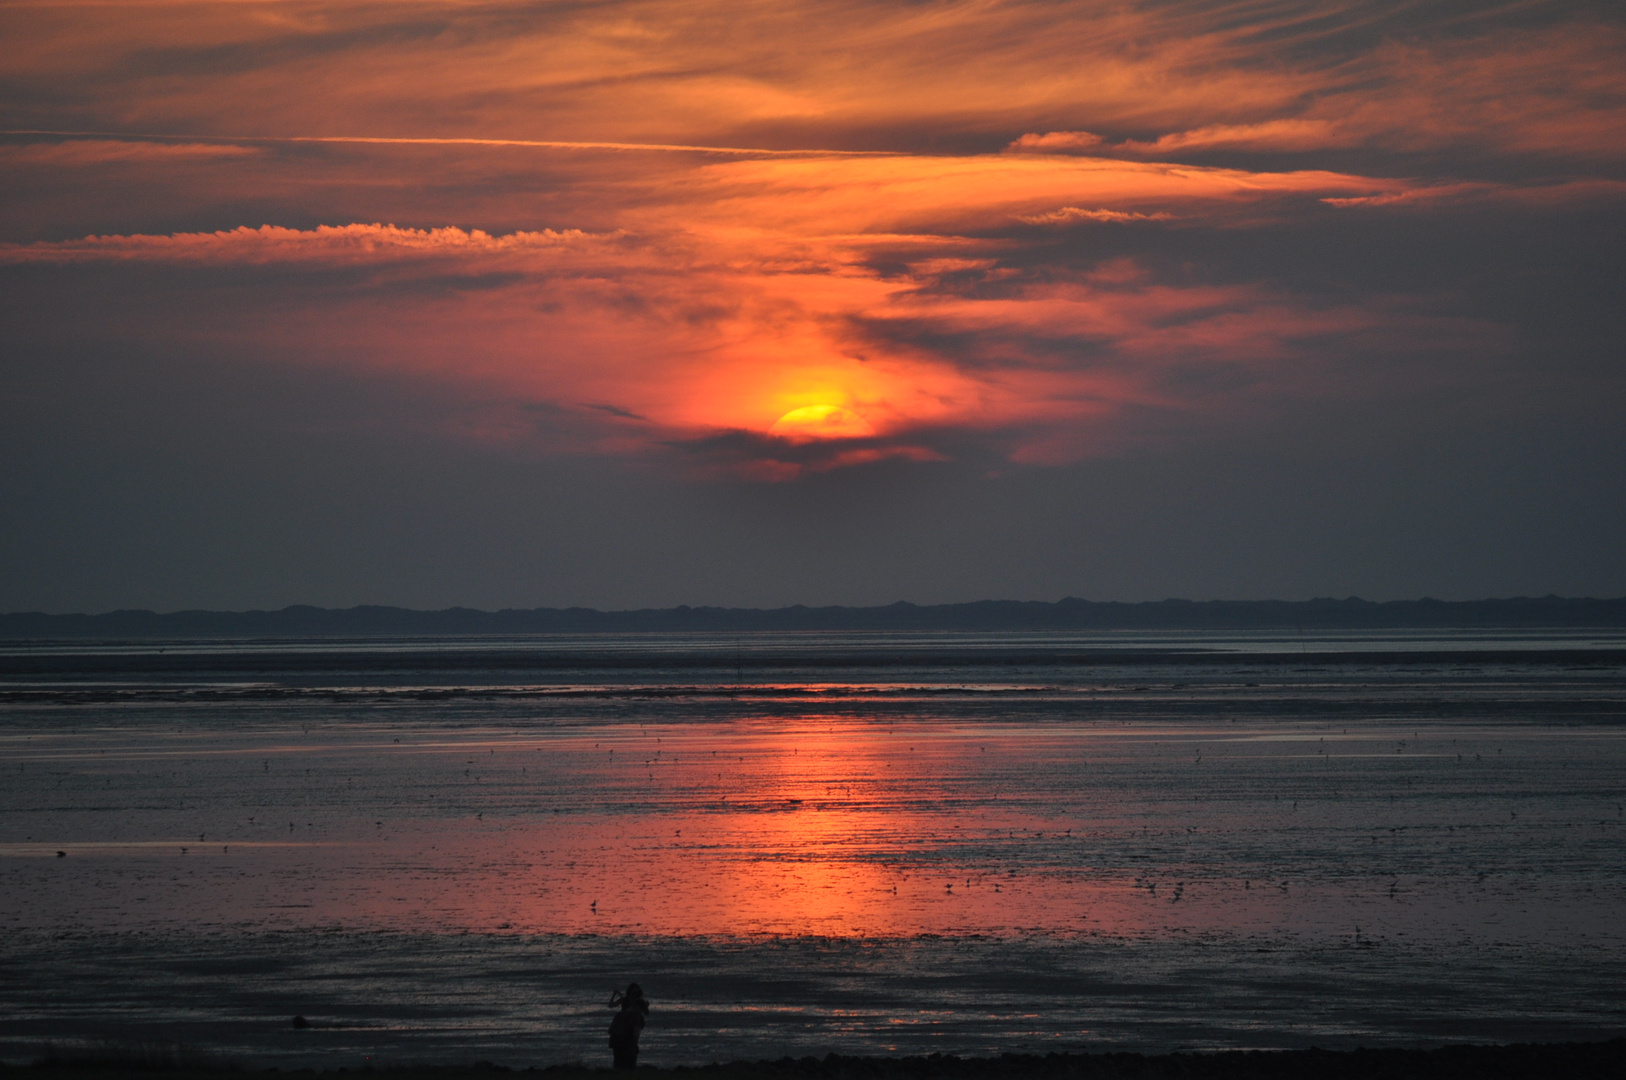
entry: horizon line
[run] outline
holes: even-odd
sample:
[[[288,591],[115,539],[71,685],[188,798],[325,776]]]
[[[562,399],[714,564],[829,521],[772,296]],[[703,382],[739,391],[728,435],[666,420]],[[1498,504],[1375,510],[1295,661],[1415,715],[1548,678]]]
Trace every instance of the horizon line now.
[[[878,612],[903,608],[922,610],[998,605],[1058,607],[1062,605],[1145,607],[1164,605],[1229,605],[1274,606],[1353,604],[1368,606],[1427,605],[1451,606],[1551,602],[1586,604],[1626,603],[1626,596],[1562,596],[1552,593],[1541,595],[1490,596],[1450,601],[1431,596],[1372,601],[1353,594],[1345,597],[1323,596],[1294,600],[1274,598],[1243,599],[1167,597],[1155,600],[1091,600],[1069,594],[1056,600],[1022,600],[1001,598],[925,603],[903,600],[873,604],[810,604],[800,602],[769,607],[734,606],[715,604],[680,604],[657,607],[600,608],[584,605],[484,608],[456,604],[444,607],[412,607],[383,603],[362,603],[337,608],[305,603],[286,604],[280,607],[155,609],[130,607],[96,611],[46,611],[38,609],[0,611],[0,619],[33,616],[52,618],[101,618],[117,615],[151,615],[159,617],[186,615],[240,616],[312,612],[342,614],[370,611],[425,615],[460,613],[495,615],[518,613],[589,613],[605,615],[634,615],[691,612],[769,614],[796,611],[823,612]]]

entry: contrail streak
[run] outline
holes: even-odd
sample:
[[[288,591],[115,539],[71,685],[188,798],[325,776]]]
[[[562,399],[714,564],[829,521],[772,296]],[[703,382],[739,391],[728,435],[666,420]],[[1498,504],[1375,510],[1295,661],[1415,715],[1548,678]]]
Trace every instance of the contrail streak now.
[[[0,136],[45,136],[75,138],[97,138],[127,141],[170,141],[194,143],[313,143],[402,145],[430,145],[636,151],[681,152],[726,155],[785,156],[898,156],[890,151],[803,149],[774,149],[678,144],[653,144],[625,142],[416,137],[328,136],[264,136],[186,135],[124,132],[48,130],[41,129],[0,129]]]

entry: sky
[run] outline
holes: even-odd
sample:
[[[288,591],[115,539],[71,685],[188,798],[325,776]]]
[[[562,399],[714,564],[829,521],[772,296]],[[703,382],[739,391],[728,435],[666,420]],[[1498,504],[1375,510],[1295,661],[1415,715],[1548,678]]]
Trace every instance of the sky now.
[[[293,604],[509,607],[936,603],[981,599],[1445,598],[1626,592],[1626,15],[1616,3],[993,0],[126,2],[4,0],[0,24],[0,610],[235,609]]]

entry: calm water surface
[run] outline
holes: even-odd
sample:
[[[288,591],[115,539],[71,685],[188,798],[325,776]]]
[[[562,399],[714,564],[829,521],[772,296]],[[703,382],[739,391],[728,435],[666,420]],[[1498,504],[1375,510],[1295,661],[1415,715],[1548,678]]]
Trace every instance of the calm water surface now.
[[[636,977],[656,1002],[645,1058],[660,1064],[805,1053],[1387,1044],[1479,1039],[1594,1037],[1626,1031],[1626,640],[1619,634],[757,635],[368,642],[58,644],[0,648],[0,1057],[29,1058],[44,1041],[91,1037],[172,1039],[254,1063],[488,1059],[516,1065],[601,1057],[608,989]]]

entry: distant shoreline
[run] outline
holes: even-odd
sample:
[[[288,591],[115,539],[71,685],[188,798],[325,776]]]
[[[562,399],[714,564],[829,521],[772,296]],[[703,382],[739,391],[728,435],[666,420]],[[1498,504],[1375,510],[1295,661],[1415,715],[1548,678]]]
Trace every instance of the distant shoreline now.
[[[1586,630],[1626,628],[1626,598],[1602,599],[1548,597],[1462,601],[1421,600],[1373,602],[1357,598],[1298,601],[1211,601],[1093,602],[1070,597],[1056,602],[989,601],[936,605],[895,604],[873,607],[788,607],[773,609],[698,607],[605,611],[587,608],[506,609],[492,612],[460,607],[430,611],[381,606],[330,609],[306,606],[236,612],[123,610],[99,614],[51,614],[36,612],[0,613],[0,640],[102,639],[303,638],[466,636],[586,633],[722,633],[824,631],[875,632],[974,632],[1158,630],[1255,631],[1267,630],[1538,629]]]
[[[1091,1053],[1007,1054],[996,1057],[919,1056],[891,1057],[837,1055],[693,1066],[642,1066],[632,1075],[701,1076],[711,1080],[1187,1080],[1369,1080],[1374,1078],[1516,1080],[1547,1080],[1554,1075],[1576,1080],[1619,1076],[1626,1067],[1626,1037],[1606,1041],[1507,1045],[1456,1044],[1432,1049],[1406,1049],[1202,1051],[1152,1055],[1109,1052]],[[625,1075],[601,1066],[578,1064],[517,1068],[485,1062],[464,1066],[395,1066],[288,1070],[243,1068],[209,1059],[148,1057],[106,1058],[48,1055],[28,1066],[0,1066],[0,1076],[48,1076],[56,1080],[96,1080],[106,1077],[270,1078],[297,1075],[380,1074],[400,1080],[481,1080],[498,1073],[521,1072],[568,1080]]]

